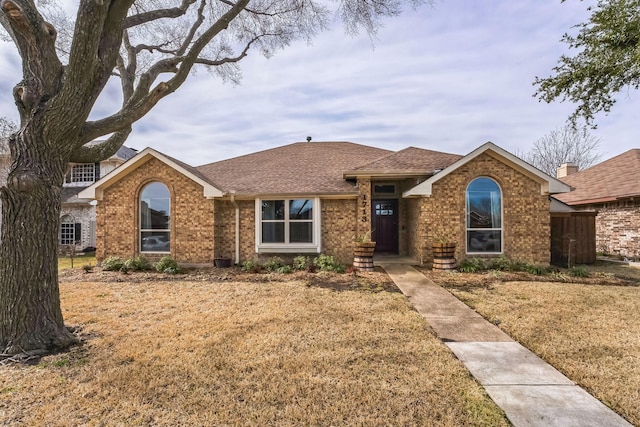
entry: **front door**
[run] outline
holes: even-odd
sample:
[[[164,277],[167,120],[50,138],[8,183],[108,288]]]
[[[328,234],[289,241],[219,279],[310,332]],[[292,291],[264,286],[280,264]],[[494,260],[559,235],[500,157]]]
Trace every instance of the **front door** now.
[[[381,252],[398,254],[398,199],[388,199],[386,200],[373,200],[372,207],[372,240],[376,242],[376,252]]]

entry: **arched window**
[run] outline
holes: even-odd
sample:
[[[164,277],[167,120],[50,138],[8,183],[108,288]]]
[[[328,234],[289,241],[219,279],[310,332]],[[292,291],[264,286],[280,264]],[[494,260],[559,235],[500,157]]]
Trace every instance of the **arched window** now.
[[[466,223],[467,245],[467,253],[502,253],[502,195],[500,187],[494,180],[485,177],[481,177],[473,180],[467,188],[466,195]]]
[[[168,188],[163,184],[159,182],[152,182],[145,186],[140,195],[140,248],[141,252],[170,252],[170,194]]]

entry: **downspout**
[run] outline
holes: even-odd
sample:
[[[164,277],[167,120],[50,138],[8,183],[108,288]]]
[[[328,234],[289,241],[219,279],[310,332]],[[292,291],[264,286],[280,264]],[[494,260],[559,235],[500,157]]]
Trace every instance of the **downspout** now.
[[[234,264],[238,264],[240,255],[240,211],[239,206],[235,200],[235,191],[230,191],[231,202],[235,209],[235,251]]]

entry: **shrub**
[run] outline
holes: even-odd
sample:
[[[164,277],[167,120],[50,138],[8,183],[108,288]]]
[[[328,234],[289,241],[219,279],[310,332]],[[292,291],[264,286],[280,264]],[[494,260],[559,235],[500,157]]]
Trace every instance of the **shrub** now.
[[[462,261],[458,269],[459,271],[467,273],[475,273],[486,269],[486,264],[482,259],[478,258],[468,258]]]
[[[267,260],[263,265],[263,266],[266,270],[270,272],[274,272],[285,265],[282,259],[283,258],[277,257],[279,256],[275,256]]]
[[[296,256],[293,260],[293,266],[292,264],[293,269],[299,271],[310,270],[312,265],[309,257],[308,256],[304,256],[300,255],[302,256]]]
[[[525,263],[522,267],[523,271],[525,271],[531,274],[538,275],[545,275],[549,273],[549,270],[545,267],[537,265]]]
[[[152,267],[151,263],[148,260],[144,255],[138,255],[140,256],[130,258],[125,261],[124,265],[128,270],[135,271],[141,271],[150,270]]]
[[[583,266],[575,266],[571,268],[569,272],[571,276],[576,277],[580,277],[585,278],[590,276],[590,274],[587,268]]]
[[[260,267],[259,263],[255,260],[251,259],[244,261],[241,266],[241,270],[245,272],[250,272],[254,273],[258,271],[259,271]]]
[[[501,256],[492,260],[486,268],[494,270],[505,271],[514,271],[514,266],[511,260],[503,256]]]
[[[82,268],[85,273],[89,273],[93,271],[93,266],[89,264],[86,264],[82,266]]]
[[[284,274],[289,274],[293,272],[294,271],[291,265],[284,265],[275,270],[279,273]]]
[[[102,269],[105,271],[119,271],[124,265],[124,261],[119,257],[107,257],[101,264]]]
[[[339,273],[344,273],[346,270],[346,266],[337,262],[331,255],[320,254],[318,257],[314,258],[313,263],[320,271],[327,271]]]
[[[158,272],[162,273],[175,274],[180,274],[181,270],[177,262],[169,256],[164,256],[157,262],[152,265]]]

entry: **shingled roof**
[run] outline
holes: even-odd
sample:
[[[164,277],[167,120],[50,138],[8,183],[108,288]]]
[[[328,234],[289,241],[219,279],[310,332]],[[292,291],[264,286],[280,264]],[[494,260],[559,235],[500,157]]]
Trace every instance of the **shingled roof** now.
[[[300,142],[196,167],[198,171],[225,192],[235,191],[236,195],[279,194],[342,194],[348,192],[357,192],[353,184],[344,180],[343,172],[371,162],[393,153],[392,151],[348,142]]]
[[[395,152],[369,163],[360,165],[352,170],[345,173],[345,176],[372,175],[380,174],[391,175],[431,175],[436,171],[442,170],[464,156],[425,149],[413,147],[409,147],[402,150]]]
[[[606,202],[640,195],[640,149],[633,149],[582,171],[564,177],[560,180],[576,189],[573,191],[555,196],[559,200],[570,205],[577,205]]]

